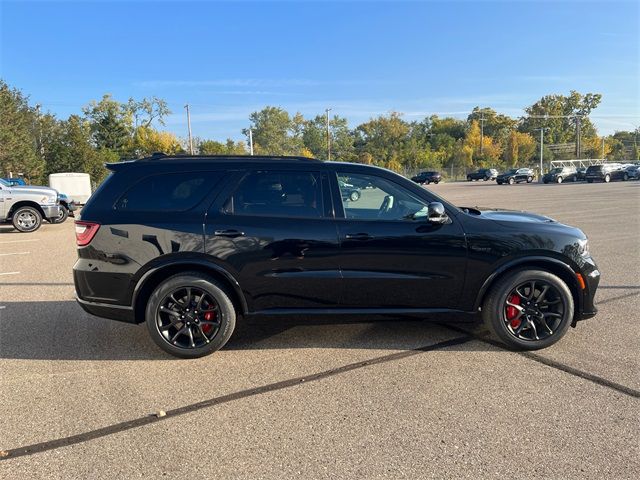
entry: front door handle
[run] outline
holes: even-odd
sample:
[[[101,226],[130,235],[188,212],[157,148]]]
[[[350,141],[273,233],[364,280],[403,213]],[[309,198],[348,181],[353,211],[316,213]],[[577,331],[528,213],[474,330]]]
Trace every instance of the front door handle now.
[[[355,240],[362,241],[371,240],[373,237],[367,233],[354,233],[352,234],[346,234],[345,237],[348,240]]]
[[[230,230],[218,230],[214,231],[214,235],[223,237],[234,238],[244,236],[244,232],[232,229],[228,229]]]

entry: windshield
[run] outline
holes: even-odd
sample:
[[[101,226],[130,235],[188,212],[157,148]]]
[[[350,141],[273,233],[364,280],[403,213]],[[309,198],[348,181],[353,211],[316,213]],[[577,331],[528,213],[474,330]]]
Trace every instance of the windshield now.
[[[505,172],[505,174],[513,174],[517,172],[517,169],[510,169]]]

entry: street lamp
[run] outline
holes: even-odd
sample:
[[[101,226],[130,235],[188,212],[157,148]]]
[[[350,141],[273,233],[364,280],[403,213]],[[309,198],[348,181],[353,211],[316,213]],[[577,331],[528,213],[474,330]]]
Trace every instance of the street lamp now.
[[[539,166],[540,170],[539,179],[539,183],[542,182],[543,170],[543,155],[544,135],[544,131],[550,129],[547,127],[543,127],[534,130],[539,130],[540,132],[540,164]]]

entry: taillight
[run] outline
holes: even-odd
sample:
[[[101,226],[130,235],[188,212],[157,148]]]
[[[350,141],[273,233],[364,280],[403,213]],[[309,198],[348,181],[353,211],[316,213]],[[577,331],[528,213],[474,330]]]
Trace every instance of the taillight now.
[[[83,221],[75,221],[76,242],[78,246],[85,246],[89,244],[92,240],[97,232],[100,226],[98,223],[89,222]]]

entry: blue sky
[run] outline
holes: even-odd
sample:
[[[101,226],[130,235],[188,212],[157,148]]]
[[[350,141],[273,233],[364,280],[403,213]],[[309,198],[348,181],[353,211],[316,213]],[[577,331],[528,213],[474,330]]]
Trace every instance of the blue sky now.
[[[513,117],[546,93],[601,92],[605,98],[591,118],[603,134],[640,127],[640,2],[553,1],[345,2],[168,2],[97,1],[93,2],[0,2],[0,77],[61,118],[80,111],[82,106],[108,92],[120,100],[156,95],[167,100],[174,113],[168,118],[166,128],[181,136],[187,135],[183,104],[191,103],[193,135],[209,139],[242,138],[241,129],[247,126],[249,113],[271,104],[312,117],[330,106],[334,113],[347,117],[353,126],[374,116],[392,111],[403,112],[407,121],[434,114],[464,117],[475,106],[490,106]]]

